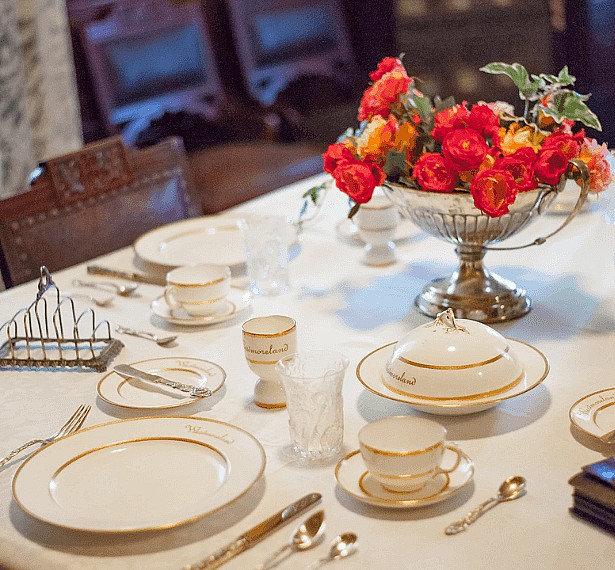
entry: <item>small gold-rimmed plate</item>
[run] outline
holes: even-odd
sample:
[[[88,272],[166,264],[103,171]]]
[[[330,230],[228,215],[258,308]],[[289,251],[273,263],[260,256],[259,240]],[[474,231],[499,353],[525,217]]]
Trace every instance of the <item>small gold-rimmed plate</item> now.
[[[363,241],[359,235],[358,228],[352,219],[344,218],[337,223],[336,228],[337,233],[340,239],[351,243],[355,245],[364,245]],[[398,244],[408,240],[417,236],[423,231],[406,218],[402,218],[397,227],[393,241]]]
[[[336,466],[335,475],[338,483],[341,488],[356,499],[367,504],[389,508],[402,509],[423,507],[443,501],[450,497],[471,481],[474,473],[474,463],[467,454],[461,452],[461,459],[457,468],[448,474],[439,474],[419,490],[405,493],[388,491],[368,473],[359,450],[355,450],[343,458]],[[443,459],[443,467],[454,464],[456,460],[456,453],[446,449]]]
[[[173,309],[169,307],[163,295],[152,301],[151,305],[151,309],[154,314],[159,317],[170,323],[186,326],[205,326],[223,322],[230,320],[251,306],[253,298],[251,293],[244,289],[232,286],[228,295],[224,302],[220,304],[220,308],[214,314],[203,316],[196,316],[190,315],[185,309]]]
[[[569,416],[571,423],[584,433],[597,438],[606,443],[615,443],[615,388],[607,388],[584,396],[573,404],[569,411]]]
[[[360,382],[369,390],[378,395],[391,400],[407,403],[415,409],[428,413],[440,415],[462,415],[480,412],[495,406],[501,402],[527,392],[539,385],[547,377],[549,370],[549,364],[545,355],[534,347],[524,342],[513,339],[508,339],[512,349],[517,354],[524,370],[524,375],[521,380],[509,389],[496,395],[482,397],[476,396],[454,399],[438,399],[434,398],[410,396],[400,391],[393,390],[382,382],[382,373],[389,358],[393,353],[396,343],[390,343],[379,348],[366,355],[357,365],[356,374]]]
[[[25,512],[37,519],[62,528],[105,533],[135,532],[170,528],[196,520],[229,505],[247,492],[263,475],[266,460],[264,450],[256,438],[246,431],[231,424],[206,418],[153,416],[112,422],[85,428],[39,449],[20,466],[13,479],[12,490],[14,500]]]
[[[126,378],[113,371],[104,376],[97,385],[97,392],[101,399],[110,404],[124,408],[141,409],[162,409],[178,407],[192,403],[201,399],[161,384],[156,384],[131,378]],[[151,359],[130,363],[135,368],[151,374],[156,374],[168,379],[201,388],[209,388],[213,394],[222,387],[226,378],[226,373],[222,367],[212,362],[202,359],[187,357],[165,357],[156,359]]]

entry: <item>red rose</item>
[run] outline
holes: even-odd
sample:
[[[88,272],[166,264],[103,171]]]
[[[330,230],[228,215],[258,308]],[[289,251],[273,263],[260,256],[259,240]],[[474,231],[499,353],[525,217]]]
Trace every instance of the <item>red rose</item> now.
[[[355,158],[353,154],[345,144],[341,143],[336,143],[328,146],[327,150],[323,153],[324,167],[324,171],[332,175],[340,162],[340,161],[347,160],[353,161]]]
[[[479,133],[472,129],[466,128],[451,131],[443,140],[442,149],[443,154],[457,171],[465,171],[477,168],[481,165],[489,148],[485,140]]]
[[[567,170],[568,165],[568,161],[565,155],[559,150],[555,148],[548,148],[539,152],[534,165],[534,169],[539,181],[547,184],[554,185],[558,183],[562,174]]]
[[[434,139],[440,142],[444,139],[447,134],[456,129],[467,127],[467,121],[469,117],[469,113],[467,107],[463,104],[459,104],[438,113],[434,117],[434,127],[431,133]]]
[[[358,118],[359,121],[368,120],[377,115],[388,117],[392,103],[396,102],[398,95],[406,92],[410,84],[411,80],[404,71],[395,70],[384,74],[378,81],[365,90],[359,107]]]
[[[355,203],[360,204],[368,202],[371,198],[375,187],[381,185],[384,181],[386,177],[383,171],[379,166],[372,162],[355,160],[351,161],[341,161],[333,174],[339,190],[347,194]]]
[[[475,206],[490,217],[498,217],[508,213],[510,205],[514,202],[517,192],[515,186],[515,182],[511,174],[504,171],[491,168],[480,171],[472,181],[470,190],[473,197]]]
[[[581,145],[572,135],[562,132],[554,132],[543,141],[542,150],[553,148],[561,151],[565,155],[568,160],[578,157],[580,153]]]
[[[521,192],[526,192],[534,189],[537,187],[538,183],[536,179],[533,167],[528,165],[522,160],[513,156],[507,156],[498,160],[494,163],[493,168],[497,170],[502,170],[510,173],[514,180],[518,191]]]
[[[450,192],[455,188],[456,180],[456,174],[444,157],[438,153],[424,153],[415,163],[413,171],[413,175],[417,180],[420,186],[425,190],[439,192]]]
[[[477,104],[472,107],[467,120],[467,126],[475,130],[485,137],[488,138],[493,138],[499,133],[500,123],[498,115],[487,105],[483,104]]]
[[[379,62],[376,70],[369,74],[370,79],[375,82],[382,78],[383,74],[393,71],[399,71],[407,75],[407,73],[400,60],[396,58],[390,57],[386,57]]]
[[[536,153],[532,147],[521,147],[509,156],[516,159],[520,160],[528,166],[533,165],[536,159]]]

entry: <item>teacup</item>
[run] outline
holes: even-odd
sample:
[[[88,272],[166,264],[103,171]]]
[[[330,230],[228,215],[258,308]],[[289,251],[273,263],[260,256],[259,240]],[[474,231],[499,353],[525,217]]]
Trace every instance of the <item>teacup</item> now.
[[[442,473],[449,473],[457,468],[461,459],[461,451],[446,441],[446,429],[434,421],[422,418],[407,416],[393,416],[372,422],[363,427],[359,433],[360,451],[368,471],[385,489],[395,492],[408,492],[420,490],[432,479]],[[440,465],[446,448],[457,454],[457,460],[452,467],[445,469]]]
[[[221,307],[230,291],[231,281],[231,272],[228,266],[212,264],[200,264],[179,267],[167,273],[166,280],[167,284],[164,295],[167,303],[171,309],[183,309],[193,316],[205,316],[213,314]]]
[[[396,260],[394,239],[399,221],[399,213],[397,207],[384,195],[374,195],[368,203],[362,205],[355,217],[359,235],[365,243],[363,261],[366,265],[377,266],[384,266],[393,264]]]
[[[256,317],[244,322],[242,326],[242,332],[245,357],[251,370],[259,376],[254,393],[254,401],[258,406],[266,408],[280,408],[286,405],[284,392],[275,368],[276,363],[281,359],[297,351],[297,337],[295,320],[289,317],[280,315],[269,315],[271,316]]]

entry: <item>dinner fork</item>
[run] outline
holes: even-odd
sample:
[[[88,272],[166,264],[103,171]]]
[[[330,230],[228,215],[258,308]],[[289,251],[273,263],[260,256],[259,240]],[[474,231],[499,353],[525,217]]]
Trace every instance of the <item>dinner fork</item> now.
[[[0,460],[0,468],[8,462],[14,457],[22,451],[31,446],[38,443],[45,445],[76,431],[81,427],[90,411],[91,406],[86,406],[82,404],[77,409],[62,427],[55,433],[47,438],[41,439],[34,439],[13,450],[6,456]]]

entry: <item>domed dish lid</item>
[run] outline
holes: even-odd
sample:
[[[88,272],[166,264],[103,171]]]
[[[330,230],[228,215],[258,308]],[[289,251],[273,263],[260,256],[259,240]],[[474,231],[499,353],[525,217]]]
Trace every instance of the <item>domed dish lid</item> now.
[[[435,321],[417,327],[411,331],[397,343],[391,359],[402,357],[419,365],[432,366],[458,366],[475,365],[501,356],[510,350],[507,340],[498,332],[492,328],[482,323],[467,319],[456,319],[451,308],[437,315]]]

